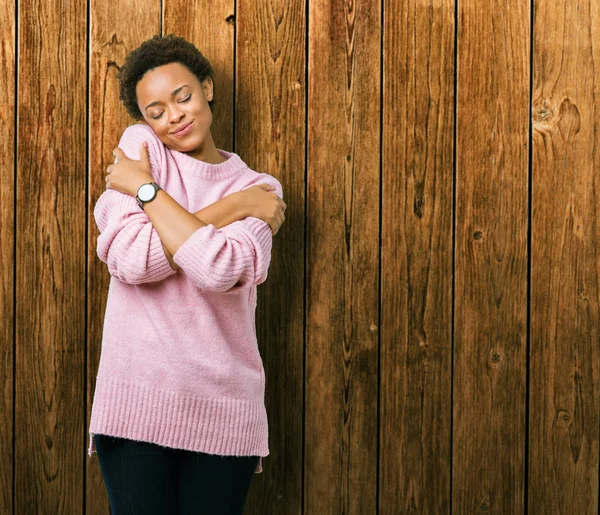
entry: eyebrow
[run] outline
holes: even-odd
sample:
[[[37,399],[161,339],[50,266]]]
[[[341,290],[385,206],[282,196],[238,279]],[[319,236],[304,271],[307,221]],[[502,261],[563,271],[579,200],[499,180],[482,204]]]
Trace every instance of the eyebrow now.
[[[182,90],[183,88],[188,86],[189,85],[185,84],[181,86],[172,91],[171,96],[174,96]],[[145,111],[146,110],[151,107],[160,103],[162,103],[158,101],[153,101],[155,102],[152,102],[145,107]]]

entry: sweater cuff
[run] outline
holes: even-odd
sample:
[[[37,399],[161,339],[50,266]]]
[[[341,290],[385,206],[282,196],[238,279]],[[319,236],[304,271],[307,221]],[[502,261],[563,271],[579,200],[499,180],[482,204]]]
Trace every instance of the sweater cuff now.
[[[149,221],[140,231],[148,233],[146,238],[140,238],[138,234],[132,234],[131,239],[125,239],[115,238],[112,243],[110,252],[116,252],[119,256],[120,266],[131,273],[134,282],[156,282],[176,273],[178,271],[172,268],[167,258],[159,234]],[[124,196],[122,205],[117,207],[131,213],[135,209],[140,209],[133,196]],[[145,259],[139,258],[145,254]]]
[[[236,231],[217,230],[214,225],[210,224],[196,230],[179,248],[173,256],[173,260],[194,280],[199,287],[212,291],[225,292],[239,282],[244,283],[253,282],[254,259],[249,247],[249,242],[244,240],[242,234],[236,235]],[[233,241],[229,240],[228,236],[234,236],[236,240],[246,241],[244,245],[234,245]]]

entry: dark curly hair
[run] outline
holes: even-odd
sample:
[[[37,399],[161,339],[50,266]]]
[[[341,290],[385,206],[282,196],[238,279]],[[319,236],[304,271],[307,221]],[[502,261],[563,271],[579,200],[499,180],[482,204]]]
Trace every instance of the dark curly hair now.
[[[137,104],[136,87],[140,79],[149,71],[157,67],[174,62],[178,62],[188,68],[201,82],[210,77],[214,84],[213,68],[209,62],[193,44],[173,34],[165,36],[156,35],[152,38],[145,41],[137,48],[131,51],[127,56],[123,65],[117,74],[117,78],[119,82],[119,97],[129,114],[136,120],[141,120],[143,116]],[[211,110],[215,100],[208,101]]]

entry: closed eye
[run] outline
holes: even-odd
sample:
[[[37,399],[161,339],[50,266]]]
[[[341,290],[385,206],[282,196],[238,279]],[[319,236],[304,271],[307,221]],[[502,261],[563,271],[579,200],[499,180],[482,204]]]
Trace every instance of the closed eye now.
[[[185,103],[191,100],[191,95],[192,94],[178,102],[183,103]],[[164,111],[159,114],[151,117],[152,119],[156,120],[160,118],[164,112]]]

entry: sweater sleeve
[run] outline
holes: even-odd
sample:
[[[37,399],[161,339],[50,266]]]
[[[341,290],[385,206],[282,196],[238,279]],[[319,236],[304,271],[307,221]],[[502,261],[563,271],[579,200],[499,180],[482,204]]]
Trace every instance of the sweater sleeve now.
[[[219,293],[234,292],[245,287],[262,283],[266,280],[271,259],[272,239],[271,229],[267,223],[257,218],[248,217],[218,229],[211,224],[197,230],[182,244],[172,258],[200,289]],[[261,174],[261,183],[268,182],[275,186],[277,195],[283,198],[281,185],[275,178]]]
[[[101,194],[94,208],[94,216],[100,233],[97,242],[97,256],[107,265],[110,274],[123,282],[130,284],[139,284],[159,281],[178,272],[170,267],[159,236],[144,211],[138,205],[134,197],[109,188]],[[160,185],[160,169],[159,165],[160,149],[155,137],[150,133],[150,129],[139,125],[132,125],[126,129],[120,141],[119,146],[127,156],[133,159],[139,159],[141,141],[147,140],[153,177]]]

